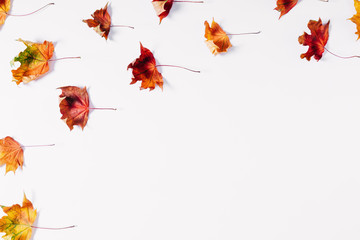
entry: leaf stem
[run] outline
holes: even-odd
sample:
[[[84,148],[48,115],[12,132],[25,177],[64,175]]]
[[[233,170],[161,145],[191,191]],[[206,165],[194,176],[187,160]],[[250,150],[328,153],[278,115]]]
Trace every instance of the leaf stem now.
[[[204,1],[178,1],[174,0],[176,1],[172,1],[175,2],[188,3],[204,3]]]
[[[44,147],[55,146],[55,144],[48,144],[44,145],[34,145],[22,146],[23,148],[38,147]]]
[[[48,230],[60,230],[72,228],[76,227],[76,225],[72,225],[72,226],[57,228],[51,228],[43,227],[31,226],[31,228],[41,229]]]
[[[116,111],[118,109],[114,108],[89,108],[87,109],[94,110],[112,110]]]
[[[168,67],[172,67],[179,68],[193,72],[198,73],[200,73],[200,71],[194,70],[187,68],[179,66],[171,65],[157,65],[154,67],[164,67],[162,66]]]
[[[47,61],[55,61],[67,59],[81,59],[80,55],[79,57],[66,57],[55,59],[50,59]]]
[[[7,13],[5,14],[9,16],[14,16],[18,17],[27,16],[35,13],[51,5],[55,5],[55,3],[50,3],[44,6],[39,9],[27,14],[15,15]]]
[[[134,29],[134,27],[133,26],[125,25],[112,25],[109,27],[122,27]]]
[[[257,34],[261,33],[261,31],[256,31],[258,32],[251,32],[245,33],[233,34],[225,33],[228,35],[244,35]]]
[[[355,56],[357,55],[351,56],[346,57],[340,56],[330,51],[325,47],[323,48],[329,53],[339,58],[345,59],[356,58],[360,58],[360,56]]]

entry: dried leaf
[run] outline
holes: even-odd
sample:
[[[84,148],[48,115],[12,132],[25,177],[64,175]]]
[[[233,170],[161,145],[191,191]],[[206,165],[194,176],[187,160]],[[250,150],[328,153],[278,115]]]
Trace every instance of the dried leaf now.
[[[5,164],[6,166],[6,173],[13,170],[14,174],[18,167],[22,168],[24,160],[23,157],[23,150],[20,144],[12,138],[8,136],[0,140],[0,166]]]
[[[132,75],[133,73],[132,82],[129,84],[134,84],[138,81],[142,81],[141,85],[140,90],[149,88],[150,91],[154,89],[157,84],[162,90],[163,88],[163,79],[161,73],[158,72],[155,59],[152,53],[149,49],[143,47],[141,43],[140,44],[141,53],[140,57],[133,61],[133,62],[129,64],[127,69],[132,68]]]
[[[35,221],[37,214],[36,209],[34,209],[32,203],[28,200],[24,193],[24,197],[22,207],[18,204],[13,205],[10,207],[1,206],[4,212],[8,216],[3,216],[0,220],[0,232],[4,232],[6,234],[2,238],[5,240],[30,240],[32,233],[32,226]]]
[[[228,36],[219,25],[219,24],[214,21],[214,18],[210,27],[208,22],[206,21],[204,22],[205,28],[205,35],[204,35],[207,40],[205,42],[208,47],[212,53],[212,54],[216,55],[219,53],[223,52],[227,52],[230,47],[232,46],[231,44]]]
[[[273,10],[276,10],[280,12],[280,16],[279,19],[284,15],[288,13],[298,2],[298,0],[277,0],[277,7]]]
[[[360,1],[358,0],[354,0],[355,11],[356,9],[357,13],[351,18],[350,19],[351,21],[356,24],[357,30],[357,31],[358,32],[354,33],[358,35],[358,39],[360,39]]]
[[[68,127],[72,130],[74,125],[79,125],[83,130],[86,125],[88,120],[89,108],[89,98],[88,93],[85,87],[81,89],[81,88],[73,86],[67,86],[65,87],[59,87],[62,91],[60,98],[60,103],[59,105],[62,116],[61,119],[65,120]]]
[[[26,49],[13,59],[12,64],[17,61],[21,63],[20,67],[16,70],[12,70],[13,77],[13,81],[17,84],[23,83],[27,83],[38,78],[42,75],[49,71],[49,65],[48,61],[52,58],[54,49],[52,42],[45,41],[41,44],[23,40],[18,38],[18,41],[22,42],[26,45]]]
[[[329,33],[328,31],[330,22],[329,20],[327,24],[323,25],[321,20],[320,17],[318,21],[312,20],[310,20],[308,24],[308,28],[310,29],[311,33],[309,36],[305,31],[303,35],[298,38],[299,43],[305,46],[309,46],[308,52],[301,54],[301,59],[306,58],[309,62],[312,56],[318,61],[322,58],[322,55],[325,49],[325,45],[326,45],[329,37]]]
[[[99,35],[103,37],[104,37],[107,41],[111,26],[111,18],[107,10],[108,4],[108,2],[103,9],[97,10],[91,15],[94,18],[92,19],[83,20],[89,27],[94,29]]]
[[[152,3],[156,13],[160,19],[160,23],[166,17],[167,17],[172,7],[174,0],[153,0]]]
[[[3,25],[5,21],[8,14],[6,14],[10,11],[11,5],[11,0],[0,0],[0,25]]]

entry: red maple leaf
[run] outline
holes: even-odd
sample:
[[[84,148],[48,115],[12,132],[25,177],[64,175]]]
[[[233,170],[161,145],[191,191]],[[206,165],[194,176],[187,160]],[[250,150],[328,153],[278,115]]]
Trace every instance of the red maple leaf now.
[[[74,125],[79,125],[83,129],[87,123],[88,119],[89,111],[89,98],[88,93],[85,87],[81,89],[81,88],[73,86],[68,86],[64,87],[59,87],[62,91],[61,95],[59,96],[61,101],[59,105],[62,116],[61,119],[65,120],[68,127],[72,130]]]
[[[162,19],[168,16],[169,13],[172,7],[173,3],[174,0],[153,0],[152,3],[154,8],[156,12],[156,13],[160,19],[160,24],[162,20]]]
[[[150,91],[154,89],[157,84],[162,90],[163,88],[163,79],[161,73],[158,72],[156,62],[154,57],[151,51],[148,49],[142,46],[141,42],[140,44],[141,54],[139,58],[135,59],[133,62],[129,64],[127,69],[132,68],[132,75],[133,73],[132,82],[129,84],[134,84],[138,81],[142,81],[140,89],[145,89],[149,88],[151,90]]]
[[[276,10],[280,12],[280,16],[279,19],[284,15],[288,13],[298,2],[298,0],[277,0],[277,7],[273,10]]]
[[[310,20],[308,24],[308,28],[310,29],[311,33],[309,36],[305,31],[303,35],[298,38],[299,43],[305,46],[309,46],[308,52],[301,54],[301,59],[306,58],[309,62],[312,56],[318,61],[322,58],[322,55],[325,49],[325,44],[326,46],[329,36],[329,31],[328,33],[329,25],[330,21],[329,21],[324,25],[323,25],[321,20],[320,17],[318,21],[312,20]]]

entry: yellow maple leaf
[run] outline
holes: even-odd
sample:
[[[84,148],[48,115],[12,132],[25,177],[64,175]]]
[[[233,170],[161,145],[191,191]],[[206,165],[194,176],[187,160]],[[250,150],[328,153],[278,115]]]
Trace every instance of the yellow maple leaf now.
[[[357,12],[353,17],[348,20],[350,20],[357,25],[357,31],[358,32],[354,33],[358,35],[358,39],[360,39],[360,0],[354,0],[354,5]]]
[[[28,200],[24,193],[23,206],[21,206],[18,204],[12,205],[11,207],[1,206],[4,212],[8,216],[3,216],[0,220],[0,232],[4,232],[6,234],[2,238],[5,240],[28,240],[31,238],[32,230],[32,225],[36,219],[37,213],[35,208],[34,210],[32,203]]]
[[[10,11],[11,3],[11,1],[9,0],[0,0],[0,25],[3,25],[5,21],[7,16],[8,16],[8,12]]]
[[[18,167],[22,168],[24,162],[23,151],[23,150],[20,144],[12,138],[8,136],[0,140],[0,166],[6,164],[6,173],[13,170],[14,174]]]

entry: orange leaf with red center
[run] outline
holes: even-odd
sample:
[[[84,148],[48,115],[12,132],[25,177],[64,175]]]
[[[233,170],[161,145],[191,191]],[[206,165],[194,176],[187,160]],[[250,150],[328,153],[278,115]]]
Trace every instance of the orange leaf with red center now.
[[[273,10],[276,10],[280,12],[280,16],[279,19],[284,15],[288,13],[298,2],[298,0],[277,0],[277,7]]]
[[[168,16],[169,13],[172,7],[174,0],[153,0],[152,3],[156,13],[160,19],[160,24],[162,20],[162,19]]]
[[[149,49],[143,47],[141,43],[140,44],[141,53],[140,57],[135,60],[131,63],[129,64],[127,69],[132,68],[132,75],[133,73],[132,82],[129,84],[134,84],[138,81],[142,81],[141,85],[140,90],[149,88],[150,91],[154,89],[157,84],[162,90],[163,88],[163,79],[161,73],[158,72],[155,59],[152,53]]]
[[[38,78],[42,75],[49,71],[49,65],[48,61],[52,58],[54,49],[52,42],[45,41],[41,44],[42,43],[34,43],[29,41],[25,41],[19,38],[18,41],[22,42],[26,45],[26,49],[13,59],[12,63],[16,62],[20,62],[20,67],[15,70],[12,70],[13,80],[18,84],[22,83],[27,83]]]
[[[107,40],[110,31],[111,25],[111,18],[107,10],[108,4],[108,2],[105,7],[103,9],[97,10],[91,15],[94,18],[92,19],[83,20],[89,27],[94,29],[99,35],[103,37]]]
[[[0,140],[0,165],[6,165],[6,173],[13,170],[14,174],[18,167],[22,168],[24,161],[23,154],[23,150],[20,144],[12,138],[8,136]]]
[[[330,21],[329,20],[327,24],[323,25],[321,20],[320,17],[318,21],[312,20],[310,20],[308,24],[308,28],[310,29],[311,33],[309,36],[305,31],[303,35],[298,38],[299,43],[310,48],[308,50],[306,53],[301,54],[301,59],[306,58],[309,62],[312,56],[318,61],[322,58],[322,55],[325,49],[325,44],[326,46],[329,36],[329,25]]]
[[[65,120],[66,123],[71,131],[74,125],[79,125],[83,129],[87,123],[88,119],[89,109],[89,98],[88,93],[85,87],[81,89],[81,88],[73,86],[68,86],[64,87],[59,87],[62,91],[60,98],[60,103],[59,105],[62,116],[61,119]]]
[[[208,47],[213,54],[215,55],[222,52],[227,52],[230,47],[232,46],[229,39],[228,35],[223,30],[218,23],[216,23],[213,19],[211,26],[211,28],[206,20],[204,23],[205,27],[205,35],[204,35],[207,40],[205,42]]]
[[[32,203],[28,200],[24,193],[24,197],[22,207],[18,204],[13,205],[9,207],[1,206],[6,216],[3,216],[0,220],[0,232],[4,232],[6,234],[2,238],[5,240],[30,240],[32,234],[32,230],[33,224],[36,220],[37,212],[33,207]]]
[[[0,25],[3,25],[5,21],[9,11],[10,11],[11,5],[11,0],[0,0]]]

